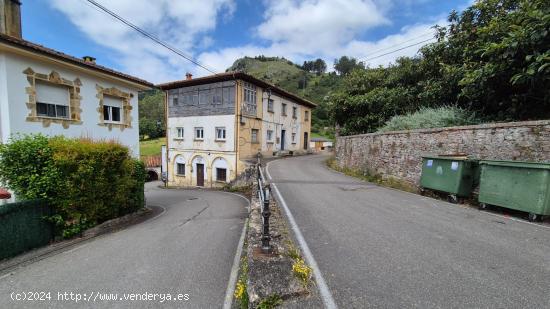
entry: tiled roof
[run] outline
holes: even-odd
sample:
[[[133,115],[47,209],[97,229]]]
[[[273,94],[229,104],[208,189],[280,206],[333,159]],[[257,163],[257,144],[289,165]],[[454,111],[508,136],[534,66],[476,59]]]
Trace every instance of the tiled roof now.
[[[157,85],[157,87],[166,90],[192,86],[232,80],[243,80],[254,84],[263,88],[269,88],[273,92],[285,97],[292,99],[298,103],[307,106],[314,108],[316,104],[300,97],[283,89],[247,74],[242,72],[228,72],[197,78],[193,78],[189,80],[182,80],[165,83]]]
[[[155,87],[152,83],[146,81],[130,75],[113,70],[106,67],[89,62],[83,60],[49,48],[21,39],[13,37],[0,33],[0,43],[6,44],[51,57],[67,62],[81,66],[86,68],[104,73],[120,78],[148,87]]]

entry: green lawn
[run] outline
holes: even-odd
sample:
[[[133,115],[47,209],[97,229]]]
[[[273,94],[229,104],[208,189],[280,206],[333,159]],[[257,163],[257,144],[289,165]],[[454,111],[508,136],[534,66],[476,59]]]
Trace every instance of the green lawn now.
[[[332,141],[334,141],[334,137],[333,136],[325,135],[324,135],[320,133],[315,132],[311,132],[311,138],[324,138],[328,139]]]
[[[163,137],[161,138],[153,139],[140,141],[140,152],[141,156],[161,155],[161,146],[165,144],[167,140]]]

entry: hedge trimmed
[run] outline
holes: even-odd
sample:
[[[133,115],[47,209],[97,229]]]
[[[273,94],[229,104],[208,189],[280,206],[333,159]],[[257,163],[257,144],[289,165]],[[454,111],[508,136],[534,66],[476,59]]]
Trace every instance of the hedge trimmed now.
[[[49,138],[42,135],[25,135],[13,139],[7,144],[0,146],[0,181],[13,190],[19,199],[27,199],[45,198],[54,208],[55,213],[50,219],[56,224],[58,233],[66,237],[71,237],[85,229],[110,219],[136,211],[144,206],[144,192],[145,170],[144,165],[130,156],[128,148],[114,141],[95,141],[88,139],[70,139],[63,137],[55,137]]]

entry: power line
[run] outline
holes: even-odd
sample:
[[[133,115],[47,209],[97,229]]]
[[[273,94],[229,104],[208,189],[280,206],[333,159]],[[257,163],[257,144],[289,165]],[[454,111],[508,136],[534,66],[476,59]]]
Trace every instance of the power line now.
[[[365,62],[380,58],[387,55],[403,50],[420,44],[427,42],[431,40],[435,39],[435,37],[432,37],[432,38],[415,43],[398,49],[385,53],[375,57],[369,58],[364,60]]]
[[[102,5],[93,0],[84,0],[98,8],[109,15],[135,30],[144,36],[152,40],[158,44],[166,48],[185,59],[196,65],[213,74],[217,74],[217,72],[200,63],[192,57],[187,55],[181,51],[176,48],[171,46],[155,36],[140,28],[117,14],[108,9]]]
[[[375,56],[377,53],[392,49],[392,48],[397,47],[404,44],[405,43],[416,40],[420,38],[423,38],[428,36],[434,37],[433,31],[431,31],[426,33],[425,33],[416,37],[403,41],[397,44],[392,45],[388,47],[377,50],[371,53],[367,56],[360,57],[358,60],[359,60],[370,57]]]

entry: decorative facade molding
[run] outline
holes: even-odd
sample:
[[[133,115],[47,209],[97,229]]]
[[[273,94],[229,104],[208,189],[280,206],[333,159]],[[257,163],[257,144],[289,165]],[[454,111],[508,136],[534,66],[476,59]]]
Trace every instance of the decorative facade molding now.
[[[80,88],[82,84],[79,77],[72,81],[61,77],[59,73],[52,70],[50,74],[37,73],[30,67],[23,71],[23,74],[27,75],[27,81],[29,82],[29,86],[25,88],[25,90],[29,98],[26,104],[29,111],[26,121],[33,122],[41,122],[44,127],[49,127],[51,123],[57,123],[62,125],[66,130],[71,124],[76,125],[82,124],[81,117],[81,110],[80,105],[82,98],[80,94]],[[68,88],[70,96],[69,104],[70,118],[65,119],[61,118],[46,117],[37,115],[36,100],[36,80],[54,85],[65,86]]]
[[[97,94],[96,96],[99,100],[99,105],[97,109],[99,116],[99,120],[98,125],[107,127],[110,131],[114,128],[118,128],[122,131],[126,128],[132,128],[132,119],[131,112],[133,108],[131,105],[131,99],[133,98],[133,94],[124,92],[115,87],[105,88],[97,84],[96,85]],[[116,98],[120,98],[122,102],[122,106],[121,113],[122,120],[120,123],[110,122],[105,122],[104,117],[103,111],[104,103],[104,96],[106,95],[111,96]]]

